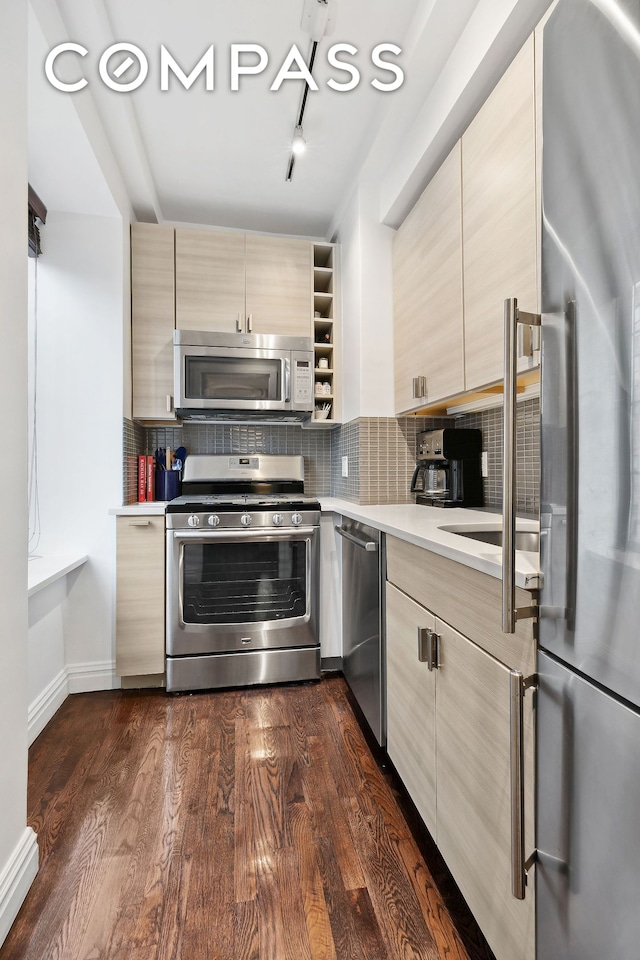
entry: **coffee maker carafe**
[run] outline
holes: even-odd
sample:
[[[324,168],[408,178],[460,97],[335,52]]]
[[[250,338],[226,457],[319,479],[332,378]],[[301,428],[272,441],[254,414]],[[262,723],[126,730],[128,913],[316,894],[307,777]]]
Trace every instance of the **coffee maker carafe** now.
[[[424,432],[418,435],[417,465],[412,480],[411,491],[416,493],[416,502],[434,506],[482,507],[484,502],[481,469],[482,434],[480,430],[446,428],[438,430]]]

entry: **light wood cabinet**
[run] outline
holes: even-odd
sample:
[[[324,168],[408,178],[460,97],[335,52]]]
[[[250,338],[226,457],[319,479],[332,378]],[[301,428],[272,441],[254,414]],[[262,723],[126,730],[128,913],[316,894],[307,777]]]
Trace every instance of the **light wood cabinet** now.
[[[386,588],[387,672],[387,752],[404,783],[429,831],[436,837],[436,670],[429,671],[427,664],[418,660],[418,631],[423,628],[436,629],[435,617],[388,582]]]
[[[131,228],[131,247],[133,419],[145,421],[176,421],[173,402],[174,378],[173,335],[175,328],[233,334],[248,333],[312,338],[313,334],[314,244],[305,240],[217,231],[167,227],[154,224],[134,223]],[[331,331],[330,359],[334,360],[333,333],[335,319],[335,275],[332,244],[316,245],[330,251],[330,290],[320,290]],[[332,419],[335,420],[335,393],[332,389]]]
[[[514,635],[503,634],[501,628],[501,581],[493,577],[400,539],[387,537],[387,578],[423,606],[435,612],[440,618],[471,638],[496,658],[527,676],[536,670],[536,652],[533,619],[518,620]],[[516,587],[516,607],[527,607],[531,602],[531,593]]]
[[[528,675],[535,670],[535,643],[530,622],[519,622],[520,636],[504,636],[500,629],[500,581],[395,538],[387,537],[387,612],[386,616],[388,753],[498,960],[533,960],[535,953],[535,897],[532,867],[524,901],[514,899],[511,892],[511,768],[510,683],[512,669]],[[534,780],[533,697],[529,693],[524,700],[525,851],[534,850]],[[430,672],[417,658],[417,627],[426,626],[437,633],[437,668]],[[531,596],[520,590],[524,602]]]
[[[176,420],[173,405],[173,333],[175,325],[174,254],[174,229],[154,224],[134,223],[131,228],[132,351],[132,413],[135,420]]]
[[[116,674],[122,677],[164,674],[165,668],[165,524],[163,516],[130,515],[117,517],[116,534]]]
[[[176,229],[176,328],[182,329],[231,333],[243,332],[245,323],[245,238],[243,234],[189,229]]]
[[[516,296],[523,310],[540,312],[541,165],[541,26],[527,41],[397,232],[394,244],[395,405],[397,414],[433,407],[438,401],[496,384],[503,379],[503,329],[504,299]],[[518,371],[523,372],[540,362],[538,353],[518,360]]]
[[[534,39],[531,35],[462,137],[464,311],[466,390],[474,389],[503,379],[503,305],[506,298],[516,296],[523,310],[537,311],[539,307],[537,258],[536,121],[535,98]]]
[[[535,923],[533,877],[530,873],[525,899],[516,901],[511,894],[510,719],[510,669],[437,618],[440,663],[437,673],[437,845],[498,960],[535,960]],[[525,698],[527,772],[525,810],[528,815],[527,850],[533,850],[533,790],[532,695]]]
[[[246,309],[249,331],[258,334],[274,334],[297,337],[310,337],[312,333],[311,323],[312,283],[312,245],[309,241],[253,235],[246,235]]]
[[[432,180],[394,238],[393,267],[394,305],[395,403],[396,413],[407,412],[464,390],[463,296],[462,287],[461,148],[458,142]]]
[[[311,321],[312,245],[307,241],[284,238],[212,231],[177,229],[176,235],[176,328],[214,332],[268,334],[311,337]]]

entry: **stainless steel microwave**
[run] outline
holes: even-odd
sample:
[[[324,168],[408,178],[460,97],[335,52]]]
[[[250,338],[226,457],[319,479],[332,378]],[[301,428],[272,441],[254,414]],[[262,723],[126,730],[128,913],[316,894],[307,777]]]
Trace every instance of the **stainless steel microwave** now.
[[[309,338],[243,334],[229,334],[176,330],[174,334],[174,400],[177,416],[185,420],[225,420],[297,422],[311,417],[313,410],[313,341]]]

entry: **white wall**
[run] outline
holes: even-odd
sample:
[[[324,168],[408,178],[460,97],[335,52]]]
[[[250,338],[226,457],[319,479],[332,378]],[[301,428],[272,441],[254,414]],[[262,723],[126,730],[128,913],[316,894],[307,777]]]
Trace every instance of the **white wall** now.
[[[37,388],[38,482],[41,534],[36,553],[47,556],[89,554],[89,562],[67,582],[64,606],[65,663],[70,673],[70,692],[113,687],[114,631],[113,621],[114,523],[107,510],[122,501],[123,293],[123,227],[121,219],[51,212],[42,231],[43,254],[38,262],[38,369]],[[52,633],[51,645],[56,645],[56,631]]]
[[[27,422],[27,250],[26,217],[27,206],[26,107],[27,6],[22,0],[0,3],[0,186],[0,343],[0,379],[5,406],[3,446],[10,454],[10,467],[5,469],[0,504],[0,608],[2,615],[0,650],[0,944],[5,937],[37,869],[37,848],[34,832],[26,827],[27,755],[27,513],[26,496]]]
[[[347,422],[359,416],[378,417],[393,416],[393,347],[392,246],[394,231],[380,223],[378,189],[370,184],[361,184],[356,189],[339,228],[337,236],[341,252],[343,353],[343,420]]]
[[[28,735],[29,745],[39,734],[68,695],[68,683],[65,652],[66,578],[62,578],[44,588],[29,599],[28,610]]]

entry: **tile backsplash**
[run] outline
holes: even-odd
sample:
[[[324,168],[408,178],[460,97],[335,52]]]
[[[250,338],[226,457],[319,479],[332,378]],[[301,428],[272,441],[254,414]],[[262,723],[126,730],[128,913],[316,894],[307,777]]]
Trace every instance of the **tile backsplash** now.
[[[364,504],[412,502],[413,496],[410,492],[411,479],[415,466],[417,434],[426,429],[436,429],[451,422],[447,419],[406,417],[402,418],[358,418],[333,432],[331,449],[332,467],[332,496]],[[348,478],[342,477],[342,459],[344,455],[348,457]]]
[[[516,510],[518,514],[537,515],[539,510],[540,460],[540,398],[532,398],[518,403],[516,407]],[[461,428],[477,428],[482,431],[483,449],[488,455],[488,477],[484,479],[485,506],[501,509],[502,504],[503,410],[501,406],[480,412],[466,415],[455,420],[455,426]]]
[[[182,426],[152,427],[145,428],[135,425],[136,440],[139,445],[136,451],[151,454],[158,448],[185,446],[190,454],[246,454],[255,453],[289,455],[300,455],[304,456],[306,491],[312,496],[327,496],[331,495],[331,440],[329,430],[303,430],[298,426],[282,426],[235,424],[187,424]],[[130,503],[136,501],[135,466],[133,492],[124,502]],[[131,421],[125,420],[124,436],[131,435]],[[127,482],[125,490],[131,494],[131,486]]]
[[[128,504],[137,502],[137,458],[139,454],[146,453],[146,429],[138,423],[124,418],[123,423],[123,503]]]
[[[488,476],[484,481],[485,505],[499,509],[502,503],[502,407],[455,418],[359,418],[332,430],[304,430],[297,426],[226,424],[188,424],[178,427],[144,427],[125,419],[123,427],[123,450],[124,458],[123,503],[136,502],[137,453],[151,454],[156,448],[185,446],[189,452],[202,454],[251,453],[303,455],[305,464],[306,491],[313,496],[331,496],[364,504],[413,502],[410,485],[415,463],[417,434],[426,429],[437,429],[443,426],[480,428],[483,436],[483,449],[488,455]],[[518,513],[537,514],[539,507],[540,455],[539,400],[535,398],[517,404],[517,509]],[[342,457],[348,459],[348,477],[342,477]]]

